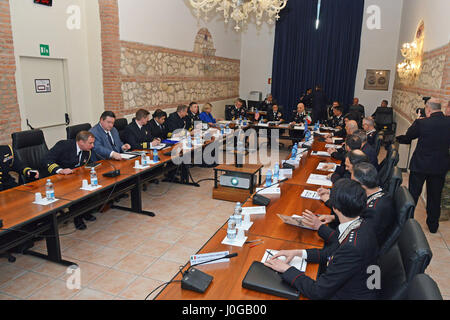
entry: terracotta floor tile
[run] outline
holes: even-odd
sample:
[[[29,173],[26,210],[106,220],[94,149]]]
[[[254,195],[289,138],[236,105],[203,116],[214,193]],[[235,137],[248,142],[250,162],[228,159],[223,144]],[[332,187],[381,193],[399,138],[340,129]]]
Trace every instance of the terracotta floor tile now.
[[[78,294],[73,297],[72,296],[72,300],[111,300],[115,297],[114,296],[109,294],[88,288],[83,288]]]
[[[207,234],[196,232],[189,232],[179,240],[177,242],[175,245],[176,246],[180,245],[186,247],[194,249],[194,253],[191,254],[193,254],[197,252],[210,238],[213,234],[214,233]]]
[[[6,283],[7,282],[13,279],[18,277],[20,275],[24,274],[26,271],[22,268],[20,268],[11,263],[4,263],[0,265],[0,287]]]
[[[129,251],[133,251],[135,249],[146,240],[146,238],[138,234],[134,233],[134,234],[130,233],[128,234],[121,234],[117,236],[115,240],[111,241],[108,245],[110,247],[121,249]]]
[[[16,261],[14,263],[15,266],[18,267],[28,270],[31,270],[44,262],[44,260],[34,256],[29,255],[15,254],[13,255],[16,257]]]
[[[96,279],[101,275],[106,272],[110,268],[87,262],[75,260],[71,262],[73,262],[77,263],[80,271],[81,283],[81,287],[85,287],[91,282]],[[63,280],[66,281],[70,276],[74,274],[73,272],[69,273],[66,273],[59,278]]]
[[[135,250],[135,253],[141,254],[154,257],[159,257],[164,254],[167,250],[173,246],[173,244],[168,242],[161,241],[150,239],[148,239]]]
[[[49,276],[53,278],[58,278],[65,274],[68,267],[55,263],[48,261],[44,261],[42,264],[34,268],[33,267],[33,271]]]
[[[153,279],[166,282],[170,280],[175,274],[183,264],[175,262],[162,259],[158,259],[142,274],[144,277]]]
[[[80,260],[84,260],[88,259],[101,249],[104,247],[87,241],[83,241],[79,243],[64,251],[63,250],[63,255],[67,257],[76,259]]]
[[[117,248],[105,247],[99,250],[90,256],[87,257],[84,261],[100,265],[102,266],[111,267],[117,263],[130,253],[129,251]]]
[[[184,264],[188,262],[189,260],[191,255],[195,254],[198,250],[188,247],[177,244],[176,244],[171,248],[161,257],[162,259],[176,262],[180,264]]]
[[[130,254],[117,263],[113,268],[118,270],[139,275],[143,273],[157,258],[134,253],[130,253]]]
[[[180,229],[168,227],[167,227],[165,228],[164,228],[153,236],[151,238],[155,240],[163,241],[171,243],[174,243],[178,241],[187,231],[187,230]]]
[[[39,290],[28,298],[30,300],[68,300],[82,290],[80,289],[69,289],[65,281],[59,280],[55,280],[44,287]]]
[[[98,244],[102,246],[106,246],[107,245],[111,242],[118,237],[118,234],[112,232],[105,229],[100,229],[88,237],[89,242]]]
[[[89,288],[103,292],[113,295],[117,295],[127,287],[131,282],[135,280],[136,276],[128,273],[123,272],[116,270],[110,269],[90,284],[89,283]]]
[[[19,277],[3,286],[0,290],[5,293],[11,295],[24,299],[37,291],[44,286],[51,282],[53,279],[47,276],[39,274],[32,272],[27,272]]]
[[[119,296],[126,299],[135,300],[144,300],[148,295],[152,291],[164,282],[142,277],[139,277],[124,290]],[[164,288],[162,287],[156,291],[152,295],[147,298],[148,301],[152,299]]]
[[[0,301],[13,300],[19,300],[18,298],[14,297],[4,294],[0,293]]]
[[[198,233],[206,234],[210,234],[211,236],[218,230],[220,226],[219,227],[217,223],[213,224],[204,222],[200,223],[192,230],[195,233],[200,232]]]

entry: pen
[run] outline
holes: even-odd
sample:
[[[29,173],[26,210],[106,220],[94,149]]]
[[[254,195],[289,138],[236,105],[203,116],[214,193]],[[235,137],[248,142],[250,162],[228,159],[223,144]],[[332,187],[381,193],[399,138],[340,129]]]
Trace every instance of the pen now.
[[[264,242],[261,242],[257,243],[253,245],[250,246],[250,248],[252,248],[263,243]]]
[[[257,240],[247,241],[246,240],[245,244],[249,244],[250,243],[262,241],[262,239],[255,239]]]

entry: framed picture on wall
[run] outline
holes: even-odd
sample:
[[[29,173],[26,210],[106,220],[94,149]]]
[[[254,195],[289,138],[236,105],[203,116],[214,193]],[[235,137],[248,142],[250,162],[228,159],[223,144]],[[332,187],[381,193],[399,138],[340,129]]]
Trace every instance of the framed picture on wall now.
[[[366,72],[366,76],[364,86],[364,90],[371,90],[388,91],[389,89],[390,74],[390,70],[381,70],[367,69]]]

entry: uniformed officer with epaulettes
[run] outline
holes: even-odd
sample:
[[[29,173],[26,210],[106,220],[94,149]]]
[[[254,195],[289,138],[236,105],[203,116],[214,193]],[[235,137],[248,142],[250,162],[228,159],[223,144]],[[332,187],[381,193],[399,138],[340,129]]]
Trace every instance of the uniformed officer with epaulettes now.
[[[194,128],[195,123],[201,122],[201,120],[199,116],[200,115],[198,103],[196,102],[192,102],[189,104],[188,113],[186,117],[186,126],[189,131],[192,131]]]
[[[291,128],[297,125],[303,125],[307,118],[307,115],[305,111],[305,106],[303,102],[299,102],[301,103],[298,103],[297,108],[294,112],[293,120],[290,124]],[[304,130],[289,130],[289,134],[290,138],[292,138],[293,143],[302,139],[304,135]]]
[[[175,131],[180,130],[188,130],[186,118],[188,113],[188,106],[184,105],[179,105],[177,108],[176,112],[171,113],[166,121],[168,133],[169,138],[173,135]]]
[[[233,121],[235,120],[239,120],[240,118],[245,119],[247,118],[247,112],[245,108],[243,106],[243,100],[239,98],[235,100],[235,104],[232,109],[231,107],[230,113]]]
[[[149,149],[153,146],[159,145],[161,141],[159,138],[152,137],[151,132],[147,126],[149,114],[147,110],[143,109],[139,109],[135,114],[135,118],[124,130],[123,136],[124,142],[129,144],[132,150]]]
[[[378,294],[377,290],[369,288],[367,284],[368,277],[372,275],[367,272],[369,266],[377,264],[378,248],[376,237],[371,225],[360,216],[366,206],[366,193],[358,182],[347,179],[338,180],[331,192],[330,197],[333,209],[340,222],[337,232],[323,225],[319,227],[319,233],[322,237],[335,239],[334,234],[338,232],[337,241],[331,243],[323,249],[291,250],[281,250],[264,264],[280,273],[283,280],[299,290],[301,294],[310,299],[343,299],[347,300],[358,299],[368,300],[377,298]],[[313,280],[297,269],[288,264],[296,256],[304,258],[311,263],[320,263],[326,267],[323,273],[318,276],[317,280]],[[281,256],[287,257],[285,261],[276,259]],[[347,196],[352,193],[352,197]],[[325,232],[330,234],[320,234]]]
[[[279,108],[278,104],[273,104],[272,109],[267,112],[267,120],[269,121],[278,122],[282,122],[284,121],[283,117],[283,113],[279,110]]]
[[[333,117],[329,120],[329,126],[333,128],[341,128],[341,129],[345,127],[343,112],[343,107],[339,105],[339,103],[334,101],[332,109],[333,113]]]
[[[1,160],[0,169],[0,191],[1,191],[18,186],[18,184],[14,178],[10,174],[10,172],[15,172],[18,174],[23,176],[28,179],[39,179],[39,172],[23,165],[19,160],[19,159],[15,157],[13,149],[10,145],[0,145],[0,162]]]

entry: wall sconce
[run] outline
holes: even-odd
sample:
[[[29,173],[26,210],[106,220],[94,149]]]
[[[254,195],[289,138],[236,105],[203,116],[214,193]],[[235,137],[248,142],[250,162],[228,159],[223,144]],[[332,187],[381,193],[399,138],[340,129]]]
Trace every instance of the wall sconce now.
[[[424,21],[422,20],[419,25],[415,34],[415,38],[413,42],[409,43],[404,43],[401,49],[402,56],[405,58],[404,61],[397,66],[397,71],[400,78],[403,82],[411,83],[415,81],[420,74],[422,65],[423,54],[424,32]]]

